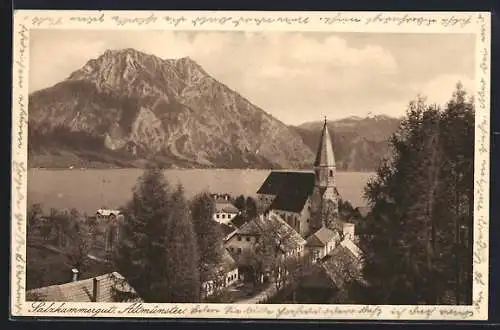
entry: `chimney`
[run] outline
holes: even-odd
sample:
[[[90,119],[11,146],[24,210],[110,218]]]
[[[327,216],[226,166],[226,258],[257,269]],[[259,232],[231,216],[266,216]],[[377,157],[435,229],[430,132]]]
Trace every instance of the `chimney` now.
[[[79,271],[75,268],[74,268],[70,271],[72,271],[72,281],[74,282],[78,281],[78,279]]]
[[[100,294],[100,280],[97,278],[93,278],[93,293],[92,300],[93,302],[97,302]]]

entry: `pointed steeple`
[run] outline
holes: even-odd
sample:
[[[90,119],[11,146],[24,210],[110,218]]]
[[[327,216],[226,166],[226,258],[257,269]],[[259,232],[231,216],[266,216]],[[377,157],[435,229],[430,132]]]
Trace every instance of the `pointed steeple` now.
[[[327,125],[327,121],[326,117],[325,117],[322,131],[318,148],[316,158],[314,163],[314,167],[335,167],[335,159],[331,139]]]

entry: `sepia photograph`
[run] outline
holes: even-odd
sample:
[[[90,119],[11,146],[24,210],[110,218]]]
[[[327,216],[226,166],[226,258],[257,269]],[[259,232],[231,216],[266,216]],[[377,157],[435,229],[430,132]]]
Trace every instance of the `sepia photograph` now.
[[[135,314],[161,312],[162,304],[245,305],[332,305],[410,305],[424,317],[426,306],[474,306],[474,299],[475,215],[477,196],[477,110],[478,62],[478,36],[473,33],[456,33],[266,30],[80,28],[32,28],[26,41],[29,69],[25,75],[27,115],[26,139],[26,222],[24,300],[33,312],[62,312],[72,303],[125,303]]]

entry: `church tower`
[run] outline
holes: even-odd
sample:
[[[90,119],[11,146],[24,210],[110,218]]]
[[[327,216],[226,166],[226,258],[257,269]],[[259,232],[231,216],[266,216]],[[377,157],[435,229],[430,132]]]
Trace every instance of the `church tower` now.
[[[336,187],[336,167],[334,154],[330,134],[327,125],[326,117],[325,119],[321,134],[318,148],[314,164],[315,182],[315,193],[311,202],[314,206],[315,212],[317,214],[315,227],[325,226],[331,229],[337,228],[338,212],[338,193]]]

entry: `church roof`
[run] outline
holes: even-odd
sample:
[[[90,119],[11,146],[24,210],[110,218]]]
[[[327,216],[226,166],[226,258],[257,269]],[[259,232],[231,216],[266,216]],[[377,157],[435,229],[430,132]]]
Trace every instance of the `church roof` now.
[[[315,176],[313,172],[300,171],[272,171],[261,186],[257,192],[259,194],[264,194],[277,195],[283,192],[301,191],[303,190],[311,192],[314,186]]]
[[[328,130],[326,118],[322,131],[318,148],[316,158],[314,164],[315,167],[322,166],[335,166],[335,161],[331,137]]]
[[[292,212],[301,212],[308,198],[312,193],[315,182],[315,176],[313,172],[272,171],[268,176],[260,188],[257,193],[262,194],[268,194],[276,196],[270,206],[270,209],[274,209]]]

